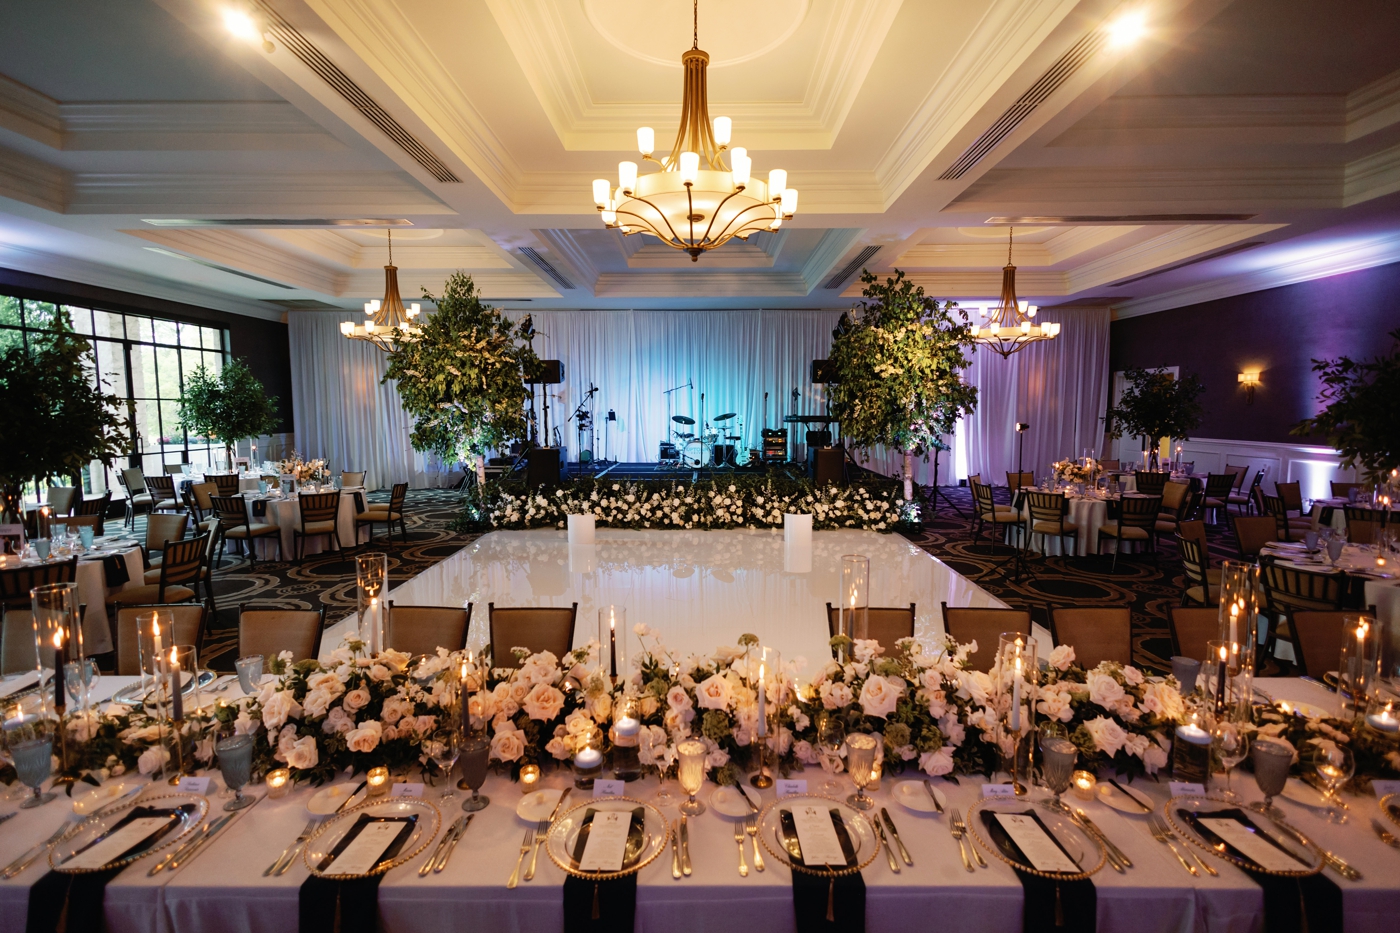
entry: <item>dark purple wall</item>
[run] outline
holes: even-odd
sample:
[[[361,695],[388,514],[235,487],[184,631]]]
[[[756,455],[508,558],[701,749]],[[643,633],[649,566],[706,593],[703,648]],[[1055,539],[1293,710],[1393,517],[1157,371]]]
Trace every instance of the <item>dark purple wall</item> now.
[[[1205,416],[1196,436],[1268,442],[1299,442],[1288,434],[1292,425],[1316,412],[1319,379],[1311,370],[1314,358],[1370,358],[1388,351],[1394,343],[1386,334],[1400,327],[1400,267],[1398,263],[1117,321],[1111,325],[1111,368],[1115,372],[1137,367],[1179,366],[1183,375],[1196,374],[1205,385]],[[1247,403],[1237,374],[1250,369],[1262,370],[1252,405]]]

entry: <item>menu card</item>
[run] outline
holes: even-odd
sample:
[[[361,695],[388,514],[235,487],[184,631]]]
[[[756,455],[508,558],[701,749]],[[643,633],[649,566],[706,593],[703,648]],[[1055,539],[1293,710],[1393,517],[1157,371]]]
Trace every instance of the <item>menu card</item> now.
[[[1020,850],[1022,855],[1033,868],[1039,871],[1076,873],[1081,870],[1049,835],[1034,816],[1026,814],[996,813],[996,819],[1002,828]]]
[[[579,860],[579,870],[613,872],[621,870],[626,852],[628,838],[632,822],[632,813],[628,811],[599,811],[594,813],[589,825],[588,837],[584,851]]]
[[[376,866],[385,852],[398,836],[404,825],[401,821],[373,821],[364,826],[324,871],[325,874],[334,875],[367,874]]]
[[[818,865],[846,867],[847,859],[837,836],[830,812],[826,807],[808,805],[794,807],[791,812],[804,864],[809,866]]]
[[[1268,839],[1261,837],[1259,829],[1232,818],[1213,818],[1201,816],[1198,820],[1199,824],[1215,834],[1242,855],[1262,868],[1272,871],[1299,871],[1300,862]]]
[[[146,817],[134,819],[109,832],[107,836],[91,844],[68,859],[62,866],[66,869],[98,869],[118,859],[170,824],[175,815],[168,813],[163,816]]]

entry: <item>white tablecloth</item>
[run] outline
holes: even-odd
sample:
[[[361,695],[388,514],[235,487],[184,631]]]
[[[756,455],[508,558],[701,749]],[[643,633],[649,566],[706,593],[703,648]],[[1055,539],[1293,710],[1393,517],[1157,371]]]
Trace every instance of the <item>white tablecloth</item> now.
[[[83,619],[84,653],[90,655],[105,653],[114,649],[105,603],[106,597],[125,589],[144,585],[144,571],[141,549],[134,545],[126,549],[111,553],[122,556],[130,579],[118,587],[107,587],[103,559],[79,559],[75,572],[75,581],[78,587],[78,602],[87,606]]]
[[[293,531],[301,528],[301,519],[298,494],[294,493],[289,497],[267,499],[267,518],[255,520],[276,524],[280,527],[281,560],[294,560],[296,555],[296,543]],[[358,490],[363,496],[363,487],[348,487],[341,490],[337,520],[337,534],[341,548],[352,548],[356,545],[355,526],[355,494]],[[318,554],[329,547],[326,537],[303,538],[302,545],[304,555]],[[258,539],[257,544],[257,559],[272,560],[276,555],[276,545],[266,539]],[[369,527],[362,530],[361,539],[368,540]]]
[[[174,933],[297,930],[298,889],[309,873],[300,860],[281,878],[263,878],[262,871],[302,830],[310,788],[247,809],[205,850],[175,873],[148,878],[149,861],[139,862],[108,884],[105,901],[106,923],[111,933]],[[379,890],[380,921],[386,931],[471,931],[477,933],[562,930],[562,872],[542,854],[534,881],[505,889],[526,824],[513,813],[522,791],[503,777],[492,775],[483,789],[493,803],[477,814],[444,873],[420,879],[415,871],[428,853],[389,873]],[[931,917],[948,918],[960,933],[1019,933],[1022,929],[1022,888],[1009,867],[984,853],[989,869],[964,872],[944,816],[910,813],[892,801],[891,790],[900,777],[887,775],[875,801],[889,810],[915,863],[895,876],[881,857],[861,872],[867,886],[867,928],[872,932],[929,930]],[[1216,859],[1219,877],[1189,877],[1140,818],[1119,813],[1098,802],[1084,802],[1084,809],[1136,865],[1122,876],[1105,868],[1095,876],[1099,930],[1109,933],[1254,933],[1261,930],[1262,890],[1241,872]],[[789,870],[765,852],[767,871],[739,878],[731,823],[712,810],[691,821],[693,876],[678,882],[671,878],[669,852],[641,872],[635,929],[644,933],[700,933],[722,927],[728,933],[790,933],[794,928]],[[1394,872],[1397,856],[1369,831],[1370,798],[1350,797],[1353,818],[1345,825],[1330,824],[1318,813],[1282,798],[1277,801],[1294,824],[1364,872],[1361,882],[1341,881],[1347,933],[1391,933],[1400,914],[1400,873]],[[43,807],[18,813],[0,833],[0,865],[48,835],[69,811],[64,797]],[[46,870],[41,861],[15,879],[0,882],[0,933],[24,931],[29,886]],[[981,791],[977,775],[957,783],[934,781],[964,815]],[[1258,680],[1262,693],[1316,703],[1306,681]],[[1135,782],[1160,805],[1168,798],[1166,784]],[[1250,800],[1259,796],[1246,773],[1234,777],[1235,788]],[[657,785],[650,778],[628,787],[633,795],[649,800]],[[444,829],[459,813],[460,795],[443,805]],[[98,691],[109,692],[132,678],[102,678]],[[563,786],[565,774],[547,771],[544,786]],[[817,768],[793,775],[818,784],[824,777]],[[707,783],[698,796],[706,801],[715,789]],[[775,798],[770,790],[761,792],[765,806]],[[675,820],[674,806],[662,813]]]
[[[1077,542],[1075,553],[1077,557],[1098,554],[1099,529],[1107,520],[1107,510],[1108,500],[1070,496],[1066,520],[1078,528],[1078,537],[1063,539]],[[1062,553],[1061,539],[1055,535],[1032,533],[1028,506],[1023,506],[1021,511],[1032,550],[1051,555],[1058,555]]]

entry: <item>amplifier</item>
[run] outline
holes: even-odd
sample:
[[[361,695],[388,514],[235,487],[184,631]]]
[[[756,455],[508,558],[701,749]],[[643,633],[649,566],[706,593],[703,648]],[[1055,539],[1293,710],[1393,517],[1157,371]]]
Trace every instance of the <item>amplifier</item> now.
[[[678,449],[673,443],[662,441],[659,446],[659,455],[658,459],[661,461],[674,461],[679,459]]]
[[[762,459],[767,462],[781,462],[786,460],[788,450],[787,437],[784,432],[774,432],[764,431],[762,442]]]

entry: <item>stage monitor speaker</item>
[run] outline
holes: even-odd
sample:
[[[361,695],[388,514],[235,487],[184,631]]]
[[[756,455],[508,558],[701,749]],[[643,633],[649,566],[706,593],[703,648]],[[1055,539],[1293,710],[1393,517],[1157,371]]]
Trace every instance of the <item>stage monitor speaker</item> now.
[[[559,384],[565,381],[563,361],[557,360],[540,360],[538,374],[532,384]]]
[[[536,447],[527,452],[527,471],[526,478],[528,487],[535,488],[548,484],[558,484],[560,480],[561,450],[556,447]]]
[[[829,359],[813,359],[810,365],[810,381],[815,384],[838,384],[835,369]]]
[[[675,461],[679,459],[679,451],[675,444],[667,441],[661,441],[659,447],[659,461]]]
[[[815,485],[821,487],[832,484],[844,486],[846,482],[844,449],[840,447],[808,448],[809,466]]]

